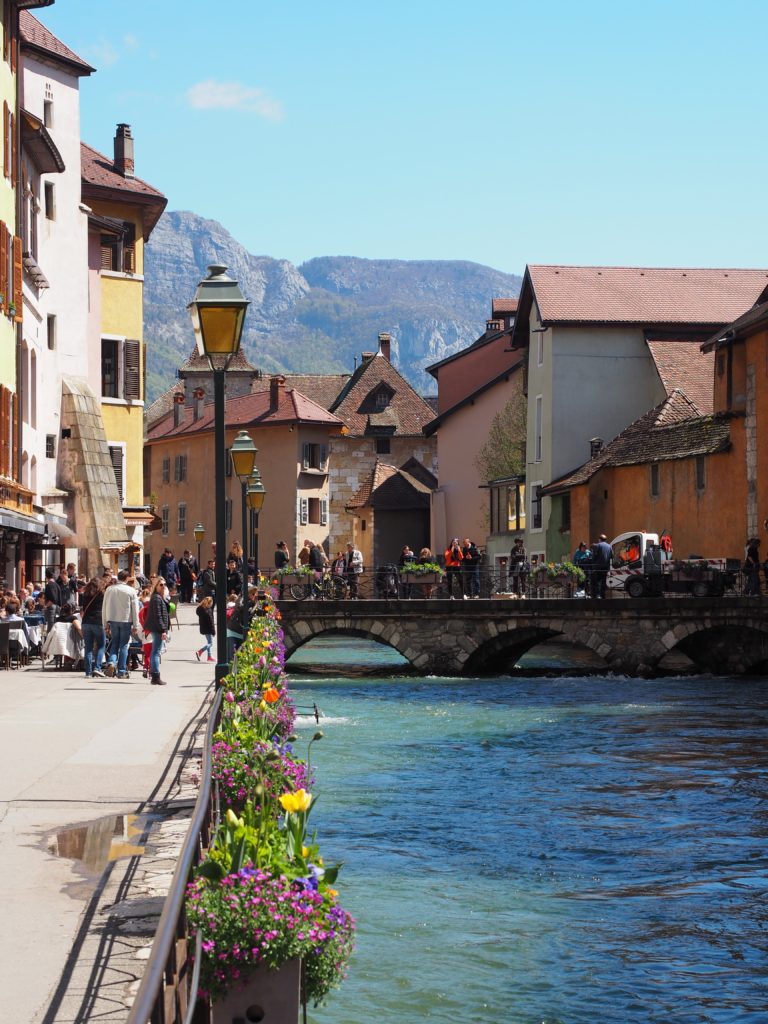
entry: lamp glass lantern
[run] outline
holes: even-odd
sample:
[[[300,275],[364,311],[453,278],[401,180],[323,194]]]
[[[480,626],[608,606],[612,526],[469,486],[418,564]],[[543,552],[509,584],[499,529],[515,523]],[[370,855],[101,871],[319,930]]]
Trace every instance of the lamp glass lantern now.
[[[257,513],[261,512],[264,502],[266,494],[266,490],[261,479],[258,469],[254,469],[249,478],[246,490],[246,499],[249,508]]]
[[[244,297],[236,281],[227,276],[225,266],[215,264],[208,267],[209,276],[199,284],[194,297],[188,308],[191,316],[199,355],[207,357],[220,356],[233,357],[239,350],[245,315],[249,302]]]
[[[251,437],[243,430],[238,433],[234,440],[230,449],[230,454],[234,472],[244,485],[253,471],[258,450]]]
[[[193,532],[195,540],[200,545],[204,539],[205,535],[205,529],[203,524],[199,523],[195,525]]]

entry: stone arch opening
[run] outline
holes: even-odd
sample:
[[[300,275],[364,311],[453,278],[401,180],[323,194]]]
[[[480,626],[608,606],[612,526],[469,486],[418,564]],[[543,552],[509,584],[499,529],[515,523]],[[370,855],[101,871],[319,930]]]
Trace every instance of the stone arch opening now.
[[[304,636],[296,628],[286,632],[286,670],[337,672],[341,674],[385,674],[410,672],[414,670],[413,663],[399,647],[384,636],[376,635],[366,628],[331,626]]]
[[[720,675],[741,675],[763,671],[768,665],[768,631],[748,624],[708,626],[702,625],[697,630],[680,639],[670,650],[679,650],[691,660],[699,671]]]
[[[491,675],[509,672],[518,667],[521,660],[537,649],[545,652],[547,643],[558,646],[558,664],[542,665],[541,672],[605,671],[607,667],[605,660],[590,646],[578,638],[550,628],[531,626],[503,633],[485,641],[470,657],[463,668],[466,675]],[[578,656],[583,652],[592,654],[589,658]],[[517,669],[525,672],[525,665]],[[567,657],[572,651],[574,658]]]

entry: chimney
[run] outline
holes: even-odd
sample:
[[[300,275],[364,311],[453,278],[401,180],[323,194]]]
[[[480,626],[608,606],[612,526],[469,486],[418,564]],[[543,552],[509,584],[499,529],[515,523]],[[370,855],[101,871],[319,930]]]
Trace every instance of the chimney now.
[[[361,365],[364,365],[369,362],[375,357],[376,353],[368,351],[361,353]]]
[[[196,421],[200,419],[203,413],[203,409],[205,393],[204,388],[196,388],[193,392],[193,421]]]
[[[597,437],[590,439],[590,458],[595,458],[602,450],[604,446],[604,439]]]
[[[117,127],[114,143],[114,163],[116,170],[126,178],[134,178],[134,142],[129,124],[119,123]]]
[[[382,356],[391,362],[391,335],[388,333],[379,333],[378,338],[379,346],[379,350]]]
[[[270,378],[270,404],[269,406],[270,412],[276,411],[280,405],[281,398],[285,391],[285,377],[281,375],[277,375]]]
[[[173,401],[173,422],[175,428],[179,426],[183,415],[185,398],[183,393],[179,392],[174,394]]]

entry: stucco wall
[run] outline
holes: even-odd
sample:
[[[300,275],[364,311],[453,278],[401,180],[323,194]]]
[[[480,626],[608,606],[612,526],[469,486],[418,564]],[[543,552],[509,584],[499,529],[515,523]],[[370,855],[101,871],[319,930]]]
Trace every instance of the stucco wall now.
[[[509,351],[510,345],[510,338],[506,334],[476,349],[468,348],[457,358],[438,369],[438,413],[442,414],[471,394],[488,381],[499,375],[517,361],[519,356]]]
[[[16,356],[15,345],[16,335],[14,323],[7,316],[0,316],[0,384],[15,391],[16,387]],[[16,233],[16,195],[10,181],[0,171],[0,218],[7,226],[12,235]],[[16,107],[16,76],[12,74],[9,63],[0,57],[0,104],[4,99],[13,111]],[[0,14],[5,32],[4,14]],[[11,16],[16,17],[15,11]],[[4,6],[3,11],[8,9]]]

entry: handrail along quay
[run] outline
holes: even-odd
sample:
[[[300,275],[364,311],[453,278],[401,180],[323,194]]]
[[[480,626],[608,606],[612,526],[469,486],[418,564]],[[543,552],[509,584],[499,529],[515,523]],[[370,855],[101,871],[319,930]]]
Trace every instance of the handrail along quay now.
[[[217,787],[212,786],[212,741],[220,719],[223,695],[222,687],[218,687],[211,706],[204,744],[199,793],[159,922],[152,948],[136,997],[128,1017],[129,1024],[200,1024],[207,1019],[208,1013],[197,1007],[197,981],[201,949],[195,949],[192,971],[185,907],[186,888],[194,869],[200,862],[219,823],[220,813]]]

